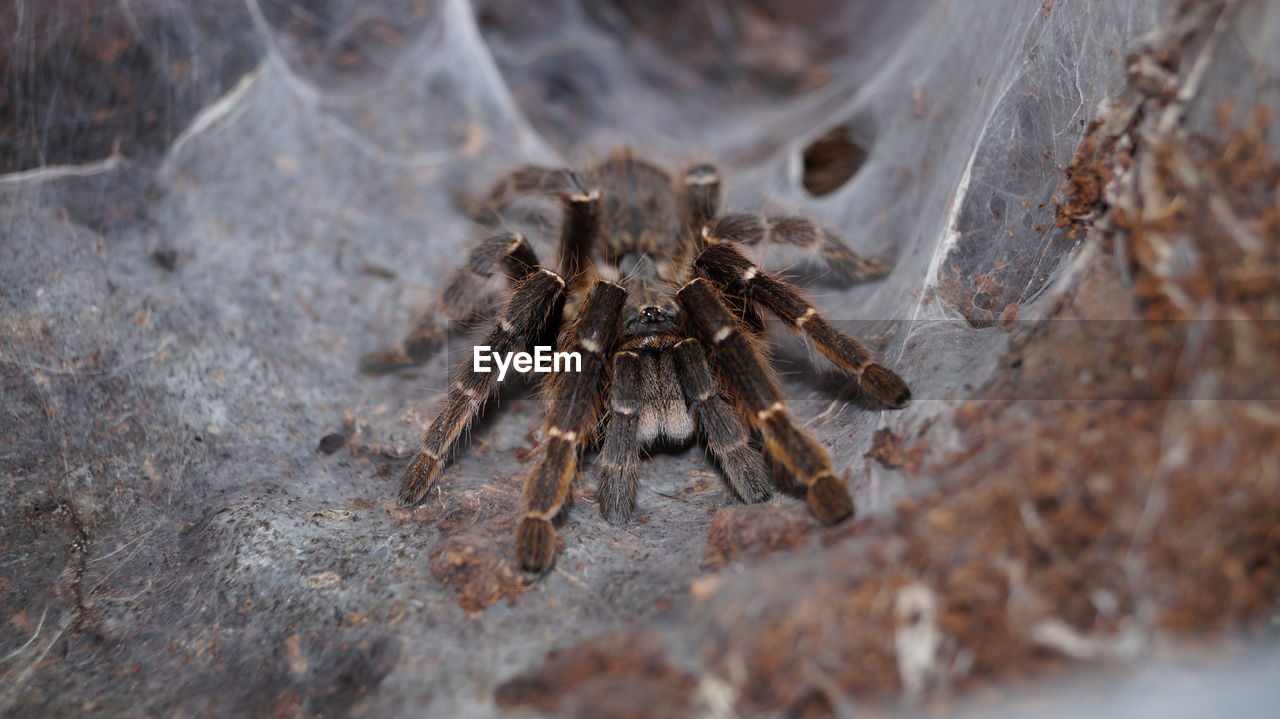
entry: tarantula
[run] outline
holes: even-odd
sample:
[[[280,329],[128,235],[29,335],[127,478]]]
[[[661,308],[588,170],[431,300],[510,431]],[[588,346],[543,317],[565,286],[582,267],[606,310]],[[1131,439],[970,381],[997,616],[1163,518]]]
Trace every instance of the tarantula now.
[[[805,486],[811,510],[824,525],[838,523],[854,514],[854,503],[823,448],[793,421],[775,377],[760,350],[764,327],[761,307],[810,340],[869,395],[888,407],[902,407],[911,397],[904,380],[874,359],[862,343],[837,331],[794,286],[750,261],[739,248],[774,243],[815,250],[835,273],[850,279],[883,275],[885,264],[855,254],[836,236],[808,219],[719,213],[721,178],[713,166],[699,164],[679,179],[623,150],[584,172],[536,167],[519,168],[498,184],[488,199],[498,209],[520,196],[538,194],[559,199],[563,212],[556,269],[543,266],[525,236],[510,231],[484,238],[444,292],[437,311],[456,321],[477,311],[483,282],[502,270],[511,278],[507,299],[483,342],[497,352],[522,351],[565,319],[556,347],[581,353],[581,371],[550,374],[541,389],[547,399],[542,452],[525,483],[515,546],[521,568],[540,575],[551,567],[555,550],[555,521],[564,513],[585,447],[599,445],[597,506],[610,523],[627,522],[635,511],[640,451],[656,439],[686,441],[698,431],[734,493],[745,503],[766,501],[774,489],[762,453]],[[498,379],[465,363],[457,371],[445,405],[424,433],[420,448],[403,473],[398,502],[409,507],[425,497],[463,433],[497,389]],[[422,319],[391,363],[420,361],[428,357],[443,333],[435,310]],[[387,353],[378,353],[369,367],[387,362]]]

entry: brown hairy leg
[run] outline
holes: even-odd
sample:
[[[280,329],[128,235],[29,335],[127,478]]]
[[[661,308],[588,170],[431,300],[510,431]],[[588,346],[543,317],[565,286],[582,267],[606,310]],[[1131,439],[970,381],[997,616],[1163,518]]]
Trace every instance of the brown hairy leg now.
[[[459,323],[487,305],[492,295],[485,291],[487,282],[495,273],[502,271],[514,282],[527,276],[538,264],[536,253],[522,234],[511,232],[504,232],[485,237],[473,250],[466,265],[456,272],[439,299],[416,319],[413,328],[402,342],[402,348],[375,352],[362,357],[361,370],[371,374],[385,374],[425,361]]]
[[[766,453],[778,461],[807,487],[807,500],[815,516],[825,524],[834,524],[854,514],[853,501],[844,485],[833,473],[828,455],[815,440],[796,426],[789,413],[775,380],[748,335],[720,301],[719,294],[707,280],[699,278],[691,281],[679,290],[677,297],[685,313],[692,333],[707,347],[721,383],[739,404],[747,420],[761,433]]]
[[[534,194],[557,196],[579,193],[583,193],[587,191],[580,176],[572,170],[561,168],[551,168],[535,166],[524,166],[509,173],[492,188],[485,201],[490,211],[499,213],[512,201],[522,196]]]
[[[602,388],[626,293],[621,286],[600,280],[592,288],[580,307],[578,315],[564,342],[566,350],[579,352],[582,357],[581,372],[553,374],[547,392],[549,404],[544,425],[545,451],[525,481],[522,499],[523,515],[517,528],[516,539],[517,556],[523,570],[540,574],[551,568],[555,550],[555,531],[552,521],[559,513],[568,495],[572,481],[577,475],[581,448],[591,440],[602,405]]]
[[[752,214],[729,214],[719,218],[706,229],[705,237],[708,244],[718,241],[750,246],[773,245],[793,246],[809,251],[823,260],[837,278],[850,281],[871,279],[884,276],[891,268],[887,262],[857,254],[836,234],[809,219],[796,216],[768,216]]]
[[[474,420],[485,403],[496,391],[498,383],[496,373],[475,373],[471,360],[460,364],[444,407],[424,433],[419,451],[403,473],[399,496],[400,505],[414,505],[424,497],[437,478],[446,458],[460,435]],[[483,342],[496,353],[523,352],[532,339],[537,336],[559,304],[565,288],[565,280],[550,270],[539,267],[513,286],[507,303],[498,319],[494,322]]]
[[[639,446],[637,437],[641,399],[638,388],[640,384],[640,358],[636,352],[622,351],[614,354],[609,397],[609,414],[605,427],[602,447],[594,468],[598,483],[597,500],[601,514],[608,522],[617,524],[628,521],[634,513],[638,483]]]
[[[890,407],[903,407],[910,399],[910,390],[904,381],[890,369],[876,362],[868,349],[858,341],[836,330],[800,292],[784,281],[758,267],[733,246],[726,243],[713,243],[699,255],[695,262],[696,272],[716,285],[721,291],[745,298],[746,302],[762,305],[780,318],[791,330],[805,333],[823,354],[858,382],[861,388]]]
[[[750,442],[750,434],[740,419],[719,394],[702,345],[696,338],[687,338],[673,347],[677,377],[687,399],[706,447],[717,460],[732,490],[743,502],[754,503],[768,500],[773,492],[763,458]]]

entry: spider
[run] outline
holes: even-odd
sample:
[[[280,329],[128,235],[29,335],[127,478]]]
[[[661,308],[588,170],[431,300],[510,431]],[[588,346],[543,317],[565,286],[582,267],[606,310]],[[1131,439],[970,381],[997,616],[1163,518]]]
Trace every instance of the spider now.
[[[544,574],[554,562],[556,523],[563,518],[585,448],[599,446],[595,470],[599,511],[610,523],[626,523],[635,512],[641,450],[658,439],[685,443],[696,433],[716,460],[732,492],[747,504],[770,499],[773,489],[765,457],[805,487],[808,505],[821,524],[835,524],[855,514],[853,501],[822,446],[794,422],[774,374],[761,352],[764,328],[762,308],[805,336],[875,401],[896,409],[910,400],[909,388],[897,374],[877,362],[860,342],[837,331],[793,285],[749,260],[740,248],[773,243],[813,250],[838,277],[860,280],[885,274],[887,265],[855,254],[837,236],[806,218],[719,213],[721,177],[712,165],[698,165],[678,178],[622,149],[584,172],[523,166],[498,183],[487,199],[498,211],[521,196],[548,196],[560,201],[562,220],[555,269],[542,265],[529,241],[517,232],[500,232],[483,239],[443,292],[439,305],[425,315],[398,350],[366,357],[366,369],[425,361],[445,333],[438,316],[460,321],[480,310],[485,282],[499,273],[510,277],[506,300],[482,342],[496,352],[524,351],[541,336],[557,337],[556,350],[575,350],[582,356],[580,371],[549,374],[541,387],[547,402],[540,456],[524,481],[521,513],[516,532],[516,554],[523,571]],[[499,388],[495,373],[476,372],[468,361],[458,368],[444,407],[431,423],[400,481],[399,504],[410,507],[424,498],[466,430]]]

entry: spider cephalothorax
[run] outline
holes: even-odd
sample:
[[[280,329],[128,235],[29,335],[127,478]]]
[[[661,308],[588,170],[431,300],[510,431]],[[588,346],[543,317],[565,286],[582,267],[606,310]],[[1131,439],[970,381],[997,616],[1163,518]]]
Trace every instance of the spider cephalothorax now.
[[[893,408],[909,401],[909,388],[894,372],[877,363],[862,344],[836,330],[794,286],[754,264],[738,248],[771,243],[808,248],[822,257],[837,276],[860,279],[884,273],[885,265],[856,255],[831,233],[805,218],[718,214],[720,179],[714,168],[700,164],[677,179],[623,150],[586,172],[528,167],[517,170],[497,186],[488,199],[498,211],[516,196],[535,193],[558,197],[564,209],[555,271],[541,265],[531,245],[518,233],[498,233],[483,240],[444,292],[441,301],[405,340],[403,352],[377,355],[378,364],[415,362],[427,358],[444,331],[436,316],[460,320],[481,308],[484,281],[500,270],[510,278],[508,296],[482,343],[496,352],[524,351],[550,327],[564,326],[555,349],[580,353],[581,371],[550,374],[542,389],[547,402],[541,453],[525,481],[515,549],[523,569],[545,572],[554,561],[555,520],[565,506],[585,448],[597,445],[598,506],[609,522],[626,522],[635,510],[640,451],[655,439],[685,441],[696,433],[715,457],[733,493],[746,502],[764,501],[773,493],[765,456],[807,488],[808,503],[819,520],[830,525],[853,515],[853,502],[822,447],[794,423],[773,372],[756,347],[763,335],[762,308],[808,339],[871,396]],[[461,365],[444,406],[424,434],[421,447],[403,474],[399,500],[405,506],[419,502],[435,482],[452,448],[497,389],[497,377]]]

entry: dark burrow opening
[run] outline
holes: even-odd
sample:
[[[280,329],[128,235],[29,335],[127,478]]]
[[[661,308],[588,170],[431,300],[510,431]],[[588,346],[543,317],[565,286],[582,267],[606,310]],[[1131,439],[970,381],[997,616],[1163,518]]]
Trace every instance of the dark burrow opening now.
[[[836,125],[810,144],[803,150],[803,166],[802,185],[811,196],[819,197],[833,193],[852,179],[865,162],[868,153],[861,145],[852,139],[849,128],[844,125]]]

